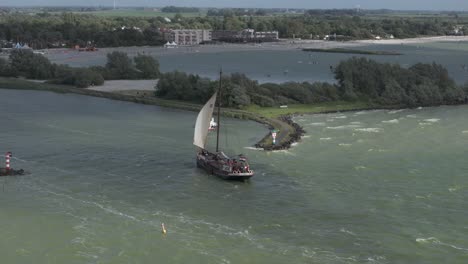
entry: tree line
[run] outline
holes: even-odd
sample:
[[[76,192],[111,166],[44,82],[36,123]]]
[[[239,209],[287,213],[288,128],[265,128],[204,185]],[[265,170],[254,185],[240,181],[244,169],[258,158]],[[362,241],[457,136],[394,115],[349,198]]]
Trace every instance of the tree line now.
[[[411,16],[388,16],[351,10],[310,10],[303,14],[291,15],[266,15],[263,10],[220,9],[208,11],[208,16],[186,17],[179,11],[171,22],[162,17],[100,17],[95,15],[66,12],[61,14],[44,12],[32,15],[21,13],[10,13],[0,16],[0,40],[5,40],[9,42],[22,42],[27,43],[36,48],[70,47],[91,45],[99,47],[134,46],[149,45],[156,46],[165,44],[163,36],[159,29],[178,29],[182,28],[191,29],[236,30],[250,28],[259,31],[278,31],[281,38],[322,38],[326,35],[340,35],[348,39],[368,39],[377,36],[383,37],[392,35],[396,38],[452,34],[455,26],[461,26],[459,33],[468,34],[468,17],[454,15],[409,17]]]
[[[40,54],[34,54],[31,50],[23,49],[16,49],[11,52],[8,60],[0,58],[0,76],[7,77],[23,77],[31,79],[47,80],[49,83],[71,85],[81,88],[102,85],[105,80],[130,79],[156,79],[159,75],[159,62],[152,57],[144,54],[139,54],[132,59],[125,53],[117,51],[107,54],[107,62],[105,66],[80,67],[73,67],[51,63],[47,58]]]
[[[351,58],[340,63],[335,69],[336,84],[317,82],[313,83],[305,82],[289,82],[280,84],[270,83],[260,84],[256,81],[250,79],[243,74],[235,73],[222,78],[222,91],[221,102],[224,107],[240,108],[252,104],[267,107],[291,104],[311,104],[323,102],[344,101],[362,101],[371,102],[377,105],[406,107],[423,106],[431,106],[445,104],[458,104],[463,103],[467,100],[468,90],[468,84],[463,87],[457,86],[443,66],[436,64],[416,64],[407,69],[397,64],[380,63],[364,58]],[[219,83],[196,75],[176,71],[162,74],[156,88],[155,96],[167,99],[189,101],[197,103],[205,103],[218,87]]]

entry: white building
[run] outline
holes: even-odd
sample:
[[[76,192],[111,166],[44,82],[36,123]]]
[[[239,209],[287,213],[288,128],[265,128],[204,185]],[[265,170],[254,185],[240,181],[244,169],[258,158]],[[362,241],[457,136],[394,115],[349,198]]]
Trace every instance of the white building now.
[[[188,29],[183,29],[179,30],[171,30],[165,34],[165,37],[167,41],[174,42],[178,44],[179,45],[196,45],[202,43],[200,42],[211,41],[212,39],[212,31],[210,30]]]
[[[267,32],[255,32],[255,38],[260,39],[272,39],[277,40],[279,38],[279,34],[278,31],[269,31]]]

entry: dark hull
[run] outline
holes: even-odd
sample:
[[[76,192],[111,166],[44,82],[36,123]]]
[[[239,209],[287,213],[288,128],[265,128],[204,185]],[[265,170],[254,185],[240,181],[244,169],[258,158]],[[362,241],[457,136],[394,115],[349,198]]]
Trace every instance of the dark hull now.
[[[241,173],[235,173],[219,169],[213,161],[205,160],[201,158],[197,157],[197,165],[198,167],[203,169],[209,173],[213,175],[215,175],[225,180],[242,181],[248,180],[249,179],[254,175],[253,171]]]

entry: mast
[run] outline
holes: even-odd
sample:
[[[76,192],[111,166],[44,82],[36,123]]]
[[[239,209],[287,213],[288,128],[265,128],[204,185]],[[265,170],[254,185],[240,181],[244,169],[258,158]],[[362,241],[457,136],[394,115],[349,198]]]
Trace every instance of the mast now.
[[[221,95],[222,73],[222,69],[220,69],[220,74],[218,92],[218,100],[217,119],[217,130],[216,147],[216,152],[220,151],[219,150],[219,141],[220,125],[220,115],[221,97],[222,99]]]

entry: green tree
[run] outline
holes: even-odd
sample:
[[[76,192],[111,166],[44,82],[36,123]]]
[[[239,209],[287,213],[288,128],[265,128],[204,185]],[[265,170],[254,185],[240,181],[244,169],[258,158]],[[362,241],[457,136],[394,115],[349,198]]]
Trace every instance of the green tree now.
[[[158,78],[160,74],[158,61],[152,57],[148,55],[138,54],[134,59],[136,69],[139,71],[139,77],[145,79],[153,79]]]
[[[39,54],[33,54],[32,50],[22,49],[16,49],[11,52],[9,59],[11,70],[16,74],[27,78],[40,79],[48,79],[53,77],[53,69],[52,65],[49,60],[45,57]]]
[[[5,58],[0,58],[0,76],[9,76],[10,74],[10,68],[8,64],[7,60],[3,59]]]
[[[74,85],[79,88],[86,88],[90,86],[101,85],[105,82],[103,78],[99,73],[92,71],[88,69],[80,69],[76,71],[75,76],[75,81]]]
[[[109,71],[112,79],[136,79],[137,75],[135,68],[131,60],[126,53],[117,51],[107,54],[107,60],[106,67]]]

